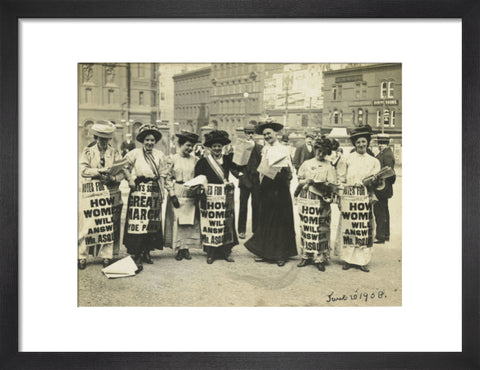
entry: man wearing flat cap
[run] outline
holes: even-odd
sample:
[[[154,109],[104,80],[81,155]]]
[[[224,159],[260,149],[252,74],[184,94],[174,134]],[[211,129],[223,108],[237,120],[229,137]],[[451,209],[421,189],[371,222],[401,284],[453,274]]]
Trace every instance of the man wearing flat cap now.
[[[294,157],[292,162],[297,172],[301,165],[307,160],[311,159],[315,157],[315,151],[313,145],[313,140],[315,139],[314,135],[310,133],[306,133],[305,142],[303,145],[296,149]]]
[[[390,218],[388,205],[388,201],[393,195],[393,187],[396,177],[392,176],[384,180],[384,185],[374,190],[375,194],[378,200],[374,205],[374,212],[376,224],[376,237],[375,244],[382,244],[390,239]],[[389,146],[390,142],[390,137],[386,134],[379,134],[377,138],[380,151],[376,158],[380,161],[381,169],[387,166],[394,170],[395,161],[393,152]]]

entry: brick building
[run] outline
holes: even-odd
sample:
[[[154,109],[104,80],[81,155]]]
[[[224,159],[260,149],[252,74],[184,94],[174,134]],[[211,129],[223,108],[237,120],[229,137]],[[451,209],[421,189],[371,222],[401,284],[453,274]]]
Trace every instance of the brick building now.
[[[344,127],[348,129],[368,124],[377,132],[385,132],[396,136],[401,135],[402,127],[402,67],[400,63],[385,63],[381,64],[373,64],[324,72],[324,96],[323,109],[322,132],[330,132],[333,127]]]
[[[127,132],[131,132],[135,138],[138,128],[144,123],[156,123],[157,117],[157,88],[156,63],[80,63],[78,67],[78,118],[79,140],[79,151],[94,139],[89,135],[89,129],[95,120],[110,120],[117,126],[117,132],[112,144],[118,148]]]

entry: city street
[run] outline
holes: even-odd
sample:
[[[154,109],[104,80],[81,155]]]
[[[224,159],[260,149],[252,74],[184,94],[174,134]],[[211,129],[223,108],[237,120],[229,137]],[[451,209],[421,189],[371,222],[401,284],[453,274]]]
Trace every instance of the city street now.
[[[401,167],[396,170],[398,176],[394,188],[394,196],[390,201],[391,223],[391,240],[382,245],[374,245],[373,256],[369,266],[370,272],[366,273],[354,268],[344,272],[340,259],[332,254],[331,260],[324,273],[319,271],[313,264],[298,269],[299,256],[290,259],[283,268],[273,264],[255,262],[254,257],[242,244],[251,235],[248,224],[246,239],[233,249],[232,253],[235,263],[229,263],[223,260],[217,260],[211,265],[206,264],[206,254],[201,250],[191,250],[192,260],[175,261],[173,250],[168,249],[152,251],[153,265],[144,264],[144,271],[133,277],[114,279],[107,279],[102,272],[102,259],[89,257],[86,269],[78,272],[78,306],[159,306],[222,307],[339,306],[398,306],[402,305],[401,220],[402,214]],[[332,206],[332,242],[335,235],[339,214],[337,206]],[[122,226],[125,214],[128,190],[125,182],[122,183],[124,205],[122,213]],[[121,245],[120,258],[127,256],[125,248]],[[296,185],[295,178],[292,182],[292,190]],[[301,244],[298,231],[297,245]]]

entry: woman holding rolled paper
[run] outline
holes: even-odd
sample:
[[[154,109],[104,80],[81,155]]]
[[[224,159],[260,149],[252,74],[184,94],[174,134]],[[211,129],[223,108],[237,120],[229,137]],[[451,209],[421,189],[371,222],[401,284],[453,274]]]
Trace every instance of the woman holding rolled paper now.
[[[166,186],[168,193],[166,206],[165,227],[165,247],[173,248],[176,253],[175,259],[178,261],[191,259],[189,248],[201,248],[200,215],[196,200],[199,194],[200,187],[195,188],[185,186],[185,183],[194,178],[195,166],[198,160],[192,153],[195,144],[198,142],[199,136],[195,134],[182,130],[180,134],[177,134],[179,148],[179,152],[171,156],[168,161],[168,171],[166,179]]]
[[[352,130],[350,138],[352,143],[355,147],[355,151],[346,156],[344,160],[340,161],[337,168],[339,181],[345,185],[339,192],[340,196],[339,206],[341,215],[335,248],[336,253],[344,262],[343,269],[347,270],[352,267],[356,267],[365,272],[369,272],[368,264],[371,259],[372,252],[374,223],[373,214],[373,203],[375,199],[373,190],[376,185],[376,180],[367,184],[364,180],[369,177],[375,179],[376,174],[380,171],[380,161],[367,153],[371,138],[372,132],[370,125],[366,125]]]
[[[297,189],[299,189],[297,200],[297,207],[300,217],[301,241],[302,261],[296,266],[304,268],[311,260],[321,272],[325,271],[325,264],[330,260],[330,226],[331,212],[330,205],[332,201],[334,189],[337,181],[336,172],[330,161],[326,159],[338,145],[337,140],[321,137],[314,140],[315,157],[304,162],[300,167],[298,173],[299,184]]]
[[[160,151],[154,148],[155,144],[161,139],[162,133],[154,126],[144,125],[140,128],[136,140],[143,144],[143,148],[137,148],[127,153],[125,157],[128,169],[126,173],[130,188],[124,235],[124,244],[127,248],[127,252],[133,256],[138,268],[137,272],[143,270],[143,261],[152,265],[153,261],[150,255],[150,251],[156,249],[163,249],[162,220],[161,214],[166,175],[168,170],[165,155]],[[135,178],[131,173],[135,172]]]
[[[82,181],[81,196],[80,200],[81,206],[79,207],[81,212],[79,220],[79,244],[78,269],[85,269],[88,254],[103,258],[103,267],[108,266],[119,252],[120,240],[120,217],[123,204],[119,187],[120,182],[124,177],[123,172],[114,173],[110,170],[114,163],[122,159],[120,153],[112,147],[110,143],[115,134],[116,128],[113,123],[106,121],[98,121],[90,128],[95,141],[84,149],[81,155],[79,164]],[[100,227],[96,223],[101,221],[104,232],[99,232]],[[103,214],[103,217],[96,217],[95,214]]]
[[[210,154],[199,160],[195,167],[195,176],[205,175],[207,183],[204,196],[200,204],[201,219],[202,241],[204,249],[207,253],[207,263],[211,264],[217,259],[224,259],[228,262],[234,262],[234,259],[230,256],[232,248],[238,244],[238,240],[235,228],[234,200],[233,196],[234,192],[234,185],[228,182],[229,172],[238,177],[238,170],[232,161],[234,154],[222,155],[223,147],[231,142],[228,137],[228,133],[222,130],[214,130],[209,133],[205,134],[205,141],[204,146],[210,150]]]
[[[257,256],[255,262],[274,262],[280,267],[284,266],[289,257],[297,255],[294,224],[292,199],[290,193],[290,183],[293,166],[291,162],[289,148],[279,142],[276,135],[284,126],[279,123],[268,121],[257,125],[256,133],[264,135],[265,145],[262,151],[262,159],[258,168],[260,180],[259,205],[259,220],[256,232],[245,244],[246,248]]]

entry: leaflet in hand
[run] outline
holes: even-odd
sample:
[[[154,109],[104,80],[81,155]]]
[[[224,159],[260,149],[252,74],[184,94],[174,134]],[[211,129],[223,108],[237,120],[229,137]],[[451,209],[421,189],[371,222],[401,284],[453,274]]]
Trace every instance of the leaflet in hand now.
[[[242,166],[247,165],[250,158],[250,156],[255,145],[254,142],[242,139],[237,139],[234,150],[233,161],[236,165]]]
[[[193,187],[199,185],[203,185],[205,188],[207,184],[207,179],[205,175],[200,175],[184,183],[184,186],[189,187]]]

